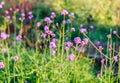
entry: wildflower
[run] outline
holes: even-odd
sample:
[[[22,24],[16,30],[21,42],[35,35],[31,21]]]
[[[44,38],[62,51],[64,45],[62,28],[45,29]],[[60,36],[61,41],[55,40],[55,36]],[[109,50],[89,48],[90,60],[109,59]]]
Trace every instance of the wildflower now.
[[[71,31],[75,31],[75,28],[73,27],[72,26]]]
[[[85,28],[81,28],[80,31],[82,33],[87,33],[87,30]]]
[[[47,35],[48,34],[42,33],[41,36],[43,38],[45,38]]]
[[[22,13],[21,16],[24,17],[25,17],[25,13]]]
[[[56,17],[56,16],[55,12],[51,12],[51,16],[50,16],[52,19]]]
[[[6,18],[10,19],[10,16],[6,16]]]
[[[27,18],[32,19],[33,17],[33,15],[31,15]]]
[[[67,52],[69,49],[69,47],[66,46],[65,49]]]
[[[67,59],[71,61],[73,61],[75,57],[74,54],[71,54],[67,56]]]
[[[64,24],[66,24],[66,21],[64,20],[61,22]]]
[[[83,24],[80,24],[81,29],[83,26]]]
[[[21,40],[22,38],[21,34],[20,36],[19,34],[17,37],[16,35],[16,40]]]
[[[116,56],[113,57],[113,58],[116,63],[118,61],[118,57]]]
[[[57,36],[53,33],[49,34],[53,37]]]
[[[103,47],[101,46],[99,46],[99,50],[102,51],[103,49]]]
[[[52,23],[52,21],[49,17],[45,17],[44,20],[45,22]]]
[[[18,56],[14,56],[13,59],[14,61],[18,61],[19,57]]]
[[[3,32],[1,32],[0,37],[4,40],[6,40],[9,36],[9,35]]]
[[[44,31],[48,31],[49,29],[50,28],[46,25],[45,27],[44,25]]]
[[[52,50],[52,55],[55,55],[56,51],[57,50]]]
[[[100,45],[102,43],[100,41],[96,41],[95,43],[96,45]]]
[[[70,47],[74,46],[73,45],[73,43],[69,41],[67,42],[65,42],[65,46]]]
[[[109,34],[108,33],[107,38],[111,38],[111,35]]]
[[[68,13],[68,11],[66,10],[62,10],[61,13],[61,15],[67,15]]]
[[[39,22],[37,22],[36,25],[36,27],[40,27],[41,23]]]
[[[9,11],[7,10],[5,10],[5,14],[9,14]]]
[[[103,57],[101,60],[101,64],[104,64],[105,60]]]
[[[94,25],[93,27],[91,24],[90,29],[94,29]]]
[[[73,12],[69,14],[69,17],[75,18],[75,16]]]
[[[67,24],[70,24],[71,22],[70,18],[69,20],[68,18],[66,21]]]
[[[4,68],[4,63],[2,62],[0,62],[0,69]]]
[[[5,53],[7,51],[6,48],[2,48],[1,52],[2,50],[2,53]]]
[[[114,29],[113,34],[117,34],[117,31],[115,30]]]
[[[81,45],[84,46],[86,45],[84,41],[81,41]]]
[[[8,9],[11,11],[14,9],[12,8]]]
[[[57,42],[58,41],[55,37],[54,39],[53,37],[52,42]]]
[[[18,8],[16,8],[16,12],[19,12],[21,10]]]
[[[56,46],[55,42],[50,42],[49,44],[50,48],[56,48]]]
[[[31,15],[32,15],[32,11],[29,11],[28,14]]]
[[[81,43],[81,41],[80,37],[75,37],[74,40],[75,43],[77,44]]]
[[[0,3],[0,9],[3,7]]]
[[[2,0],[1,5],[5,5],[5,2],[3,1]]]

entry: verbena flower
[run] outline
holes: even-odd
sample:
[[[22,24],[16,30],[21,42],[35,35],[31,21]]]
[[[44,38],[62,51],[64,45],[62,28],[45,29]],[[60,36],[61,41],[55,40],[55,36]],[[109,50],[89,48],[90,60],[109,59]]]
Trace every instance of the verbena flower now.
[[[21,16],[24,17],[25,17],[25,13],[22,13]]]
[[[68,11],[66,10],[62,10],[61,13],[61,15],[67,15],[68,13]]]
[[[73,27],[72,26],[71,31],[75,31],[75,28]]]
[[[48,31],[49,29],[50,28],[46,25],[45,27],[44,25],[44,31]]]
[[[84,38],[83,40],[85,43],[87,45],[89,41],[88,38]]]
[[[5,40],[9,37],[9,35],[3,32],[1,32],[0,35],[1,38]]]
[[[52,50],[52,55],[55,55],[56,51],[57,50]]]
[[[51,16],[50,16],[52,19],[56,17],[56,13],[55,12],[51,12]]]
[[[56,48],[56,46],[55,42],[50,42],[49,45],[50,48]]]
[[[94,26],[90,25],[92,26],[89,26],[90,29],[94,29]]]
[[[44,20],[45,22],[52,23],[52,21],[49,17],[45,17]]]
[[[82,33],[87,33],[87,29],[85,28],[81,28],[80,31]]]
[[[103,49],[103,48],[104,47],[100,46],[98,47],[101,52]]]
[[[113,58],[116,63],[118,60],[118,56],[114,56]]]
[[[71,54],[67,56],[67,59],[71,61],[73,61],[75,57],[75,55],[73,54]]]
[[[46,38],[47,34],[46,33],[42,33],[41,36],[42,38]]]
[[[19,34],[17,37],[16,35],[16,40],[21,40],[22,38],[21,34],[20,36]]]
[[[36,25],[36,27],[40,27],[41,23],[39,22],[37,22]]]
[[[104,64],[105,60],[103,57],[101,60],[101,64]]]
[[[14,56],[13,59],[14,61],[18,61],[19,57],[18,56]]]
[[[65,46],[70,47],[74,46],[73,45],[73,43],[69,41],[67,42],[65,42]]]
[[[0,69],[4,68],[5,67],[3,62],[0,62]]]
[[[76,44],[80,44],[81,42],[81,38],[80,37],[76,37],[75,36],[74,41]]]

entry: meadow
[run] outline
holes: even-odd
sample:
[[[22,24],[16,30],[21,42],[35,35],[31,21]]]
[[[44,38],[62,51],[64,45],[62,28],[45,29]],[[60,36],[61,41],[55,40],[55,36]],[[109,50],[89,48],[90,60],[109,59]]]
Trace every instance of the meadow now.
[[[120,0],[89,0],[87,2],[83,0],[54,0],[34,0],[36,1],[28,0],[12,0],[14,1],[8,0],[0,0],[0,83],[119,83],[120,79],[120,61],[119,63],[120,55],[120,41],[119,43],[120,37],[119,27],[120,13],[119,6]]]

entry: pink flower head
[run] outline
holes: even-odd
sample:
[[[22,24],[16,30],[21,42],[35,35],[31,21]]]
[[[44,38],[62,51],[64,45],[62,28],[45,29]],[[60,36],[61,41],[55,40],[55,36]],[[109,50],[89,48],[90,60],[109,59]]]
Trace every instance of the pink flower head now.
[[[49,17],[54,18],[56,17],[56,16],[55,12],[51,12],[51,16]]]
[[[53,33],[49,34],[53,37],[57,36]]]
[[[81,45],[84,46],[86,45],[84,41],[81,41]]]
[[[113,34],[117,34],[117,30],[115,30],[114,29]]]
[[[5,5],[5,2],[3,1],[2,0],[1,5]]]
[[[9,14],[9,11],[7,10],[5,10],[5,14]]]
[[[69,41],[67,42],[65,42],[65,46],[70,47],[74,46],[73,45],[73,43]]]
[[[102,51],[103,49],[103,47],[101,46],[99,46],[99,50]]]
[[[33,17],[33,15],[31,15],[27,18],[32,19]]]
[[[71,31],[75,31],[75,28],[73,27],[72,26]]]
[[[0,9],[3,7],[0,3]]]
[[[67,59],[71,61],[73,61],[75,57],[75,55],[73,54],[71,54],[67,56]]]
[[[29,11],[28,14],[31,15],[32,15],[32,11]]]
[[[83,26],[83,24],[80,24],[81,29]]]
[[[65,49],[67,52],[69,49],[69,47],[66,46]]]
[[[4,63],[2,62],[0,62],[0,69],[4,68]]]
[[[21,40],[22,38],[21,34],[20,36],[19,34],[17,37],[16,35],[16,40]]]
[[[22,13],[21,16],[24,17],[25,17],[25,13]]]
[[[57,50],[52,50],[52,55],[55,55],[56,51]]]
[[[101,60],[101,64],[104,64],[105,60],[104,58],[102,59]]]
[[[116,63],[118,60],[118,56],[114,56],[113,58]]]
[[[82,33],[87,33],[87,30],[85,28],[81,28],[80,31]]]
[[[89,41],[88,38],[84,38],[83,40],[85,43],[87,45]]]
[[[53,37],[52,42],[57,42],[59,40],[55,38],[54,39]]]
[[[14,8],[9,8],[10,11],[14,10],[12,9]]]
[[[52,23],[52,21],[49,17],[45,17],[44,20],[45,22]]]
[[[18,8],[16,8],[16,12],[19,12],[21,10]]]
[[[80,37],[76,37],[75,36],[74,41],[76,44],[80,44],[81,42],[81,38]]]
[[[49,45],[50,48],[56,48],[56,46],[55,42],[50,42]]]
[[[50,28],[46,25],[45,27],[44,25],[44,31],[48,31],[49,29]]]
[[[41,36],[43,38],[44,38],[48,35],[46,33],[42,33]]]
[[[7,51],[6,48],[2,48],[1,52],[2,51],[4,53]]]
[[[1,32],[0,37],[4,40],[6,40],[9,36],[9,35],[3,32]]]
[[[66,21],[64,20],[61,22],[64,24],[66,24]]]
[[[41,23],[39,22],[37,22],[36,25],[36,27],[40,27]]]
[[[109,34],[108,33],[107,38],[111,38],[111,34]]]
[[[94,25],[93,27],[91,24],[90,29],[94,29]]]
[[[69,17],[75,18],[75,16],[73,12],[69,14]]]
[[[66,21],[67,24],[70,24],[71,22],[70,18],[69,20],[68,18]]]
[[[62,10],[61,13],[61,15],[67,15],[68,13],[68,11],[66,10]]]
[[[14,61],[18,61],[19,57],[18,56],[14,56],[13,59]]]

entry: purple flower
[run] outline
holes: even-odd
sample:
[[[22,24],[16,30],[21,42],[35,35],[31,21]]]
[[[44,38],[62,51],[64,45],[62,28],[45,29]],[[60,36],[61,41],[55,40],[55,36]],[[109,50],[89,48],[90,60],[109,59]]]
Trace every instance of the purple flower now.
[[[57,50],[52,50],[52,55],[55,55],[56,51]]]
[[[5,14],[9,14],[9,11],[7,10],[5,10]]]
[[[107,38],[111,38],[111,34],[109,34],[108,33]]]
[[[31,15],[32,15],[32,11],[29,11],[28,14]]]
[[[44,20],[45,22],[52,23],[52,21],[49,17],[45,17]]]
[[[83,26],[83,24],[80,24],[81,29]]]
[[[91,24],[90,29],[94,29],[94,25],[93,27]]]
[[[12,9],[14,8],[9,8],[10,11],[14,10]]]
[[[0,3],[0,9],[3,7]]]
[[[72,26],[71,31],[75,31],[75,28],[73,27]]]
[[[52,42],[57,42],[59,40],[55,38],[54,39],[53,37]]]
[[[81,28],[80,31],[82,33],[87,33],[87,30],[85,28]]]
[[[71,61],[73,61],[75,57],[74,54],[71,54],[67,56],[67,59]]]
[[[114,29],[113,34],[117,34],[117,30],[115,30]]]
[[[43,38],[44,38],[48,35],[46,33],[42,33],[41,36]]]
[[[5,5],[5,2],[3,1],[2,0],[1,5]]]
[[[69,20],[68,18],[66,21],[67,24],[70,24],[71,22],[70,18]]]
[[[56,46],[55,42],[50,42],[49,44],[50,48],[56,48]]]
[[[17,37],[16,35],[16,40],[21,40],[22,38],[21,34],[20,36],[19,34]]]
[[[66,24],[66,21],[64,20],[61,22],[64,24]]]
[[[14,56],[13,59],[14,61],[18,61],[19,57],[18,56]]]
[[[65,42],[65,46],[70,47],[74,46],[73,45],[73,43],[69,41],[67,42]]]
[[[0,62],[0,69],[4,68],[4,63],[2,62]]]
[[[67,52],[69,49],[69,47],[66,46],[65,49]]]
[[[56,16],[55,12],[51,12],[51,16],[50,16],[52,19],[56,17]]]
[[[6,48],[2,48],[1,52],[2,50],[2,53],[5,53],[7,51]]]
[[[83,40],[85,43],[87,45],[89,41],[88,38],[84,38]]]
[[[76,44],[80,44],[81,42],[81,38],[80,37],[76,37],[75,36],[74,41]]]
[[[6,40],[9,36],[9,35],[3,32],[1,32],[0,37],[4,40]]]
[[[33,17],[33,15],[31,15],[27,18],[32,19]]]
[[[36,27],[40,27],[41,23],[39,22],[37,22],[36,25]]]
[[[75,18],[75,16],[73,12],[69,14],[69,17]]]
[[[68,11],[66,10],[62,10],[61,13],[61,15],[67,15],[68,13]]]
[[[44,31],[48,31],[49,29],[50,28],[46,25],[45,27],[44,25]]]
[[[84,46],[86,45],[84,41],[81,41],[81,45]]]
[[[101,60],[101,64],[104,64],[105,60],[104,58],[102,59]]]
[[[118,60],[118,56],[114,56],[113,58],[116,63]]]
[[[100,46],[98,47],[101,52],[103,49],[103,48],[104,47]]]
[[[24,17],[25,17],[25,13],[22,13],[21,16]]]

